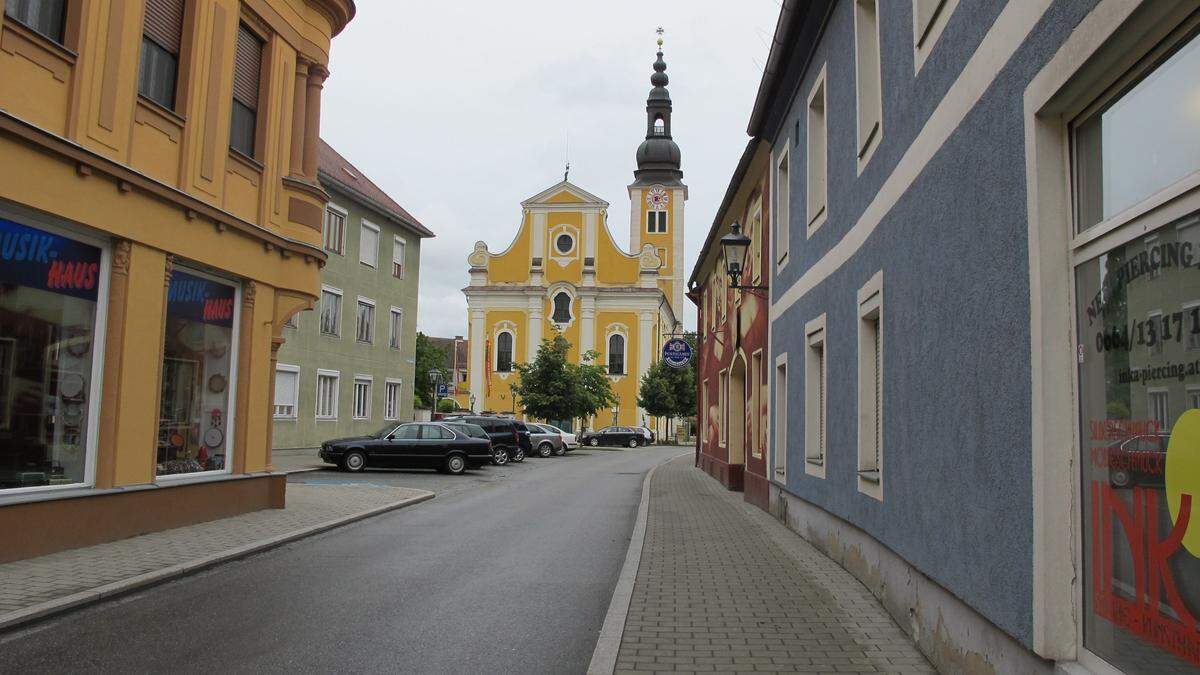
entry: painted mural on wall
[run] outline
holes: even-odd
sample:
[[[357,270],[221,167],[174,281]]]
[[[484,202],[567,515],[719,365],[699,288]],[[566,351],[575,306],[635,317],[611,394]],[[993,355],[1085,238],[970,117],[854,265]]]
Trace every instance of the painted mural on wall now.
[[[1077,268],[1077,285],[1083,490],[1085,602],[1084,645],[1118,667],[1134,672],[1175,672],[1200,665],[1200,519],[1196,513],[1200,482],[1200,220],[1194,216],[1107,252]]]

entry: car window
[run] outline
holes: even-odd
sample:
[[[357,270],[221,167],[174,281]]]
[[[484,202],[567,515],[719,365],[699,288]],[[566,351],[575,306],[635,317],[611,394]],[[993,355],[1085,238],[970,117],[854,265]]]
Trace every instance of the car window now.
[[[539,434],[546,434],[550,433],[547,428],[540,425],[526,423],[526,425],[532,433]]]
[[[431,430],[432,434],[430,438],[446,440],[455,438],[453,431],[439,425],[431,425]]]
[[[420,425],[414,424],[401,425],[396,431],[394,438],[405,440],[413,440],[418,438]]]
[[[472,424],[465,424],[460,426],[464,433],[475,438],[487,438],[487,433],[482,427]]]

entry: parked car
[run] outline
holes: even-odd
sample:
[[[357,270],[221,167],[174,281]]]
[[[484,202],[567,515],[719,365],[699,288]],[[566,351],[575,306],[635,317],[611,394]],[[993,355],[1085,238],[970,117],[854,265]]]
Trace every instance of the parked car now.
[[[552,425],[544,424],[539,425],[543,427],[559,433],[563,440],[565,451],[569,452],[570,450],[577,449],[580,444],[578,438],[574,433],[568,432]]]
[[[546,425],[525,423],[531,435],[531,441],[539,457],[546,458],[552,455],[562,456],[567,450],[561,434],[558,430]]]
[[[492,457],[492,444],[490,440],[471,437],[440,423],[410,423],[401,425],[389,424],[373,435],[325,441],[318,454],[324,462],[336,464],[344,471],[359,472],[369,467],[418,468],[431,468],[451,474],[462,474],[467,468],[477,468],[490,462]]]
[[[449,418],[444,423],[453,430],[475,438],[485,439],[491,441],[490,437],[484,429],[478,425],[467,422],[464,422],[454,418]],[[507,464],[509,460],[507,447],[503,446],[494,446],[492,450],[492,464],[500,466]]]
[[[482,428],[489,437],[494,447],[504,448],[508,455],[508,461],[515,462],[522,462],[532,447],[528,429],[524,424],[508,418],[482,415],[457,415],[445,418],[445,422],[463,422],[477,425]]]
[[[586,432],[581,435],[580,440],[583,444],[594,447],[599,446],[624,446],[635,448],[645,443],[645,437],[640,430],[631,427],[609,426],[593,432]]]
[[[1170,435],[1166,433],[1136,435],[1109,445],[1106,459],[1110,484],[1117,489],[1128,488],[1138,485],[1164,485],[1164,480],[1167,451]]]
[[[634,429],[639,431],[644,435],[646,445],[654,444],[656,440],[656,435],[654,431],[649,428],[644,426],[634,427]]]

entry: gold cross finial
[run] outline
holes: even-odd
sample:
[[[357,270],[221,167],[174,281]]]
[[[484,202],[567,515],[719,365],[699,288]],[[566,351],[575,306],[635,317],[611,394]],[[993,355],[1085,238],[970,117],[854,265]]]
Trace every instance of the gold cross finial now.
[[[657,43],[660,48],[663,44],[663,39],[662,37],[665,31],[663,27],[659,26],[656,30],[658,36]]]

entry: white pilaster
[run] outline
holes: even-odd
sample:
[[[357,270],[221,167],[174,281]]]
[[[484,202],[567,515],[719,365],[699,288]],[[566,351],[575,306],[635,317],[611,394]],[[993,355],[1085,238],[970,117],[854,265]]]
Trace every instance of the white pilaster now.
[[[671,198],[672,246],[672,260],[670,261],[672,278],[672,292],[670,296],[673,311],[678,318],[683,316],[685,264],[684,253],[684,203],[686,199],[686,189],[673,189]]]
[[[642,376],[648,371],[651,363],[654,314],[648,311],[639,312],[638,334],[638,361],[637,382],[641,381]],[[636,424],[641,424],[642,418],[646,416],[645,410],[639,406],[637,410],[637,417]]]
[[[584,256],[594,260],[596,256],[596,248],[599,211],[590,209],[584,213]]]
[[[528,337],[526,357],[526,362],[532,362],[536,355],[542,340],[544,318],[543,313],[544,301],[542,295],[529,297],[528,310],[528,325],[527,329]]]
[[[596,315],[595,298],[589,295],[585,295],[580,298],[581,323],[580,324],[580,355],[595,348],[595,319]]]
[[[641,210],[642,190],[635,188],[630,188],[631,211],[630,230],[630,252],[636,254],[641,248],[641,242],[642,224],[640,216]]]
[[[485,406],[484,398],[486,370],[484,359],[486,312],[480,309],[471,309],[469,323],[469,374],[469,390],[475,401],[474,412],[481,410]]]
[[[534,213],[532,219],[532,250],[531,257],[538,258],[545,258],[545,249],[547,234],[546,230],[547,216],[546,212],[538,210]]]

